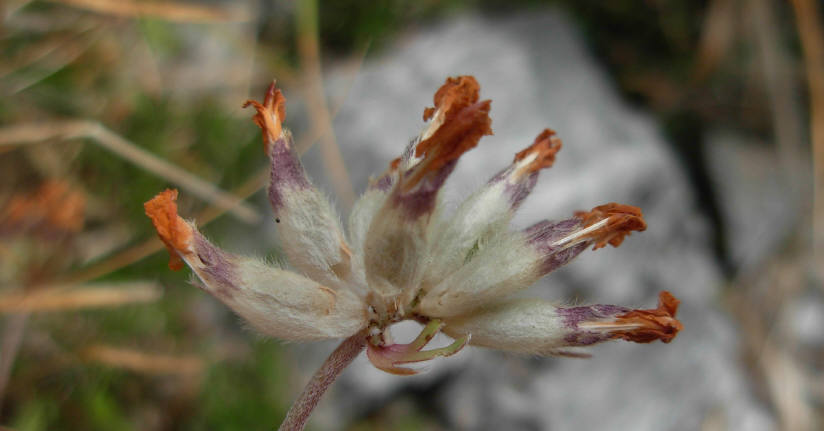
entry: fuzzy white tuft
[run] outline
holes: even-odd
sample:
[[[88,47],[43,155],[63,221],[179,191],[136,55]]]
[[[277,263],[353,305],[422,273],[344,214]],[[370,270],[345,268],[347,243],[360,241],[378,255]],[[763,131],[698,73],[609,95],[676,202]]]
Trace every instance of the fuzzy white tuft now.
[[[443,331],[452,337],[458,337],[471,334],[470,344],[473,345],[520,353],[544,355],[555,354],[559,349],[570,345],[564,339],[571,332],[564,323],[564,318],[558,314],[556,305],[543,301],[531,299],[527,300],[516,300],[496,305],[486,310],[465,316],[446,319]]]
[[[505,193],[503,181],[485,185],[462,203],[452,215],[446,216],[439,211],[435,214],[439,216],[430,231],[429,238],[430,247],[425,278],[425,284],[436,285],[462,265],[470,254],[475,252],[479,245],[500,234],[506,230],[513,214],[509,198]]]
[[[455,316],[470,311],[518,290],[527,288],[541,277],[540,265],[541,255],[535,248],[527,243],[523,234],[519,232],[505,232],[490,239],[487,244],[482,246],[471,259],[428,292],[421,298],[420,311],[427,315],[439,317]]]
[[[365,306],[361,300],[348,290],[333,290],[298,274],[266,263],[258,259],[229,255],[230,270],[228,280],[213,276],[196,255],[187,256],[186,261],[203,283],[206,289],[262,333],[285,340],[296,341],[307,341],[347,337],[366,327]]]
[[[335,289],[343,288],[351,275],[351,254],[345,240],[339,218],[326,196],[313,187],[305,188],[292,188],[284,187],[282,191],[283,207],[278,211],[279,231],[283,249],[290,264],[307,276]]]

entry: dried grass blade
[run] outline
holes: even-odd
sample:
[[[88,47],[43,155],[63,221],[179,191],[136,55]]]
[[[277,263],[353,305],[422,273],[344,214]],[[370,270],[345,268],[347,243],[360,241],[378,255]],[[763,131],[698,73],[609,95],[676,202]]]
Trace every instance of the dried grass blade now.
[[[824,26],[821,21],[822,13],[820,2],[812,0],[792,0],[792,4],[796,15],[797,25],[803,51],[810,102],[810,126],[812,146],[814,183],[813,184],[813,221],[815,266],[818,270],[819,280],[824,275],[821,271],[821,264],[824,259]]]
[[[201,374],[204,368],[204,363],[200,358],[190,355],[180,356],[152,353],[147,353],[142,351],[103,345],[94,345],[85,349],[82,355],[85,360],[117,368],[121,368],[140,373],[156,375],[175,375],[196,376]]]
[[[163,290],[154,282],[135,282],[115,285],[88,285],[80,287],[66,287],[62,286],[42,288],[23,293],[7,293],[0,296],[0,313],[20,313],[43,312],[65,311],[89,308],[106,308],[130,304],[152,302],[160,298]]]
[[[167,1],[161,2],[154,2],[123,0],[51,0],[54,2],[107,15],[136,18],[145,17],[181,22],[244,22],[250,20],[250,14],[244,11],[233,10],[199,4],[176,3]]]
[[[307,104],[313,126],[320,134],[320,141],[322,158],[331,178],[336,194],[347,211],[351,208],[355,199],[355,193],[339,147],[336,141],[332,128],[332,115],[329,110],[323,90],[323,80],[320,63],[320,51],[318,39],[318,19],[317,2],[313,0],[299,2],[297,6],[298,22],[298,50],[303,71],[307,79]]]

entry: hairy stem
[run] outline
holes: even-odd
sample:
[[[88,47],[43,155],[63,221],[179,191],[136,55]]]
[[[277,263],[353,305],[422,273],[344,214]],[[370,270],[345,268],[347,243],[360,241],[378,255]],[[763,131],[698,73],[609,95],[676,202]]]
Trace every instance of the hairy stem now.
[[[310,415],[324,393],[340,374],[366,346],[366,332],[360,332],[344,340],[339,347],[331,354],[312,378],[298,398],[292,405],[278,431],[298,431],[303,430]]]

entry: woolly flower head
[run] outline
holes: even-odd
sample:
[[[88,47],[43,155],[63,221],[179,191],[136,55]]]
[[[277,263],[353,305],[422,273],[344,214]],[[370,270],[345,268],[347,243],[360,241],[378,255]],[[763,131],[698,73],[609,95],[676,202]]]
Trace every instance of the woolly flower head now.
[[[642,343],[658,340],[669,342],[682,327],[675,315],[679,300],[663,291],[656,309],[637,310],[611,305],[561,307],[542,300],[510,299],[512,294],[527,287],[590,248],[618,247],[629,233],[646,229],[640,208],[610,202],[575,214],[566,220],[539,222],[521,231],[509,227],[512,216],[535,185],[540,171],[552,165],[562,144],[553,130],[543,130],[530,145],[515,155],[514,160],[450,213],[437,195],[462,154],[476,146],[482,136],[491,134],[490,100],[480,100],[478,83],[471,75],[448,79],[434,95],[434,107],[424,109],[425,129],[381,175],[374,177],[350,214],[347,235],[327,198],[311,184],[295,152],[291,133],[281,125],[285,117],[285,99],[272,83],[263,102],[247,101],[257,112],[253,119],[263,132],[264,150],[272,165],[268,194],[278,225],[283,248],[291,269],[223,251],[204,238],[192,223],[177,216],[177,190],[166,190],[145,204],[145,209],[170,252],[172,270],[188,265],[200,279],[204,288],[263,333],[284,340],[307,341],[363,335],[369,359],[380,369],[397,374],[412,374],[416,371],[402,365],[455,353],[467,344],[529,354],[583,356],[577,348],[616,338]],[[395,344],[388,327],[403,320],[415,320],[425,325],[420,335],[409,344]],[[423,349],[439,330],[456,339],[449,347],[427,350]]]

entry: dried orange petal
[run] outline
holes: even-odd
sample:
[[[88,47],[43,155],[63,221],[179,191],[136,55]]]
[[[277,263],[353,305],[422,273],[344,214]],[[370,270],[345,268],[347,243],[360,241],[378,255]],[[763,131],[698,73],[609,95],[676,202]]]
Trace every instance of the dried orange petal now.
[[[151,220],[160,238],[166,246],[170,254],[169,268],[173,270],[183,269],[183,262],[178,252],[186,253],[191,244],[192,228],[178,215],[176,201],[179,191],[172,189],[166,189],[144,204],[145,213]]]
[[[638,343],[648,343],[659,339],[665,343],[669,343],[684,326],[675,317],[680,301],[667,291],[662,291],[659,295],[659,304],[656,309],[634,310],[616,317],[615,325],[624,326],[638,326],[634,329],[612,331],[612,337],[619,338]]]
[[[262,129],[263,135],[264,151],[268,153],[268,147],[280,137],[282,132],[282,123],[286,116],[285,105],[286,100],[280,89],[276,89],[276,83],[274,80],[268,88],[263,103],[252,100],[247,100],[243,105],[243,107],[253,106],[257,112],[253,118],[254,122]]]
[[[598,206],[587,212],[583,211],[576,212],[575,216],[581,219],[585,227],[593,225],[604,220],[608,220],[606,224],[600,228],[585,235],[595,241],[594,250],[605,246],[609,244],[617,248],[623,241],[625,237],[633,231],[644,231],[646,228],[646,223],[643,218],[640,208],[634,206],[615,203],[609,203],[607,204]]]
[[[545,129],[535,139],[533,144],[515,155],[514,162],[522,160],[534,154],[535,158],[525,168],[525,173],[531,173],[546,168],[551,167],[554,163],[556,154],[562,148],[562,141],[556,136],[556,132],[550,129]]]

